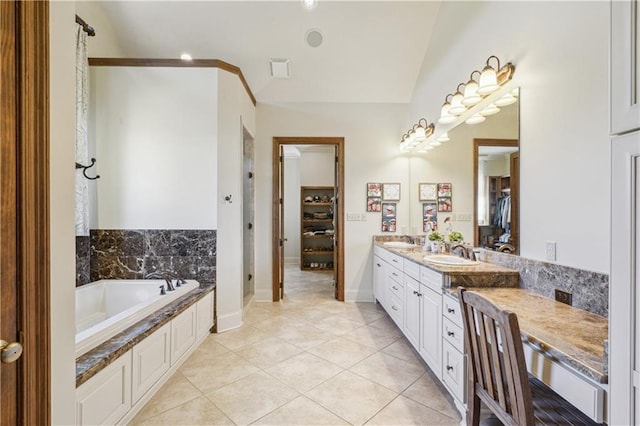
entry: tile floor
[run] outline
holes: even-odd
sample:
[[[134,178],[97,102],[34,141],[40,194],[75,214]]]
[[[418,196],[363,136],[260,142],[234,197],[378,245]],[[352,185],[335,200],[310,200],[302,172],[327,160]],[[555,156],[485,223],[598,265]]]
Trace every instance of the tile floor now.
[[[287,267],[285,279],[286,300],[279,303],[255,303],[250,309],[241,328],[221,334],[212,334],[192,355],[133,420],[132,424],[189,425],[362,425],[458,425],[461,419],[450,397],[380,306],[372,303],[342,303],[334,300],[331,275],[320,272],[303,272],[294,267]]]

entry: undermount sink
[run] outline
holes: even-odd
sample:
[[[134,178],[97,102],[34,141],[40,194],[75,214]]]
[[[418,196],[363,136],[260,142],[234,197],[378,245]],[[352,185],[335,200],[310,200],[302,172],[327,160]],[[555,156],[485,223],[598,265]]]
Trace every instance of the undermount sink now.
[[[384,242],[383,245],[385,246],[397,248],[406,248],[415,247],[415,245],[410,243],[398,241],[391,241],[387,242]]]
[[[436,264],[444,265],[459,266],[471,266],[478,265],[480,262],[472,260],[462,258],[462,257],[447,255],[435,255],[431,256],[425,256],[423,259],[424,261]]]

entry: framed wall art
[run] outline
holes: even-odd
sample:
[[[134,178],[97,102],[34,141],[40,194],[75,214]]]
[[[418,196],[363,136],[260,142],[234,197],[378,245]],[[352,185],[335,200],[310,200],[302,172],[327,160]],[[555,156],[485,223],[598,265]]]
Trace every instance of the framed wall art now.
[[[433,202],[426,202],[422,204],[423,232],[436,231],[438,226],[437,223],[437,204],[434,200]]]
[[[438,183],[437,190],[437,198],[438,212],[452,212],[452,187],[451,183]]]
[[[382,199],[385,201],[400,201],[400,183],[384,183],[382,189]]]
[[[437,198],[437,183],[419,183],[419,201],[435,201]]]
[[[396,203],[382,203],[382,232],[396,232],[396,207],[397,207]]]
[[[367,212],[381,212],[382,183],[367,183]]]

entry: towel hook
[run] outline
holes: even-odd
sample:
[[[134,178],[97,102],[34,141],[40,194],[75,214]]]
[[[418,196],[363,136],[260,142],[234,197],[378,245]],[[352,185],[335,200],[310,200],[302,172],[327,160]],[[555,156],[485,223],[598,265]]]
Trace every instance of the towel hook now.
[[[77,162],[75,164],[75,169],[83,169],[82,172],[85,178],[89,180],[95,180],[101,177],[98,175],[94,176],[96,177],[91,177],[87,175],[87,169],[88,169],[94,166],[96,162],[96,158],[91,158],[91,164],[87,166],[81,164]]]

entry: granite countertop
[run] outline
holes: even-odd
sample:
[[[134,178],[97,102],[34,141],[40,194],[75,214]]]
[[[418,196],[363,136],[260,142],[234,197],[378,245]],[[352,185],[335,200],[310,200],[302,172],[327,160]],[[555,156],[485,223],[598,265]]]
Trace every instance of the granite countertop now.
[[[215,290],[216,284],[205,284],[201,283],[199,288],[179,298],[96,347],[76,359],[76,387],[80,386],[142,340],[170,321],[176,316],[184,311],[207,294]]]
[[[418,264],[445,275],[452,277],[451,282],[452,286],[464,285],[476,287],[476,286],[489,287],[519,287],[519,271],[481,261],[476,265],[463,266],[457,265],[443,265],[431,263],[424,260],[424,257],[436,255],[430,252],[423,252],[422,246],[416,246],[408,248],[400,248],[383,245],[385,241],[406,241],[403,239],[391,239],[385,236],[374,236],[374,245],[382,248]]]
[[[542,352],[562,364],[568,365],[596,382],[604,384],[608,383],[608,375],[605,369],[604,342],[608,337],[608,322],[607,318],[556,301],[520,288],[474,288],[469,290],[485,296],[501,308],[517,314],[523,340],[531,343]],[[448,290],[457,298],[456,288]]]

